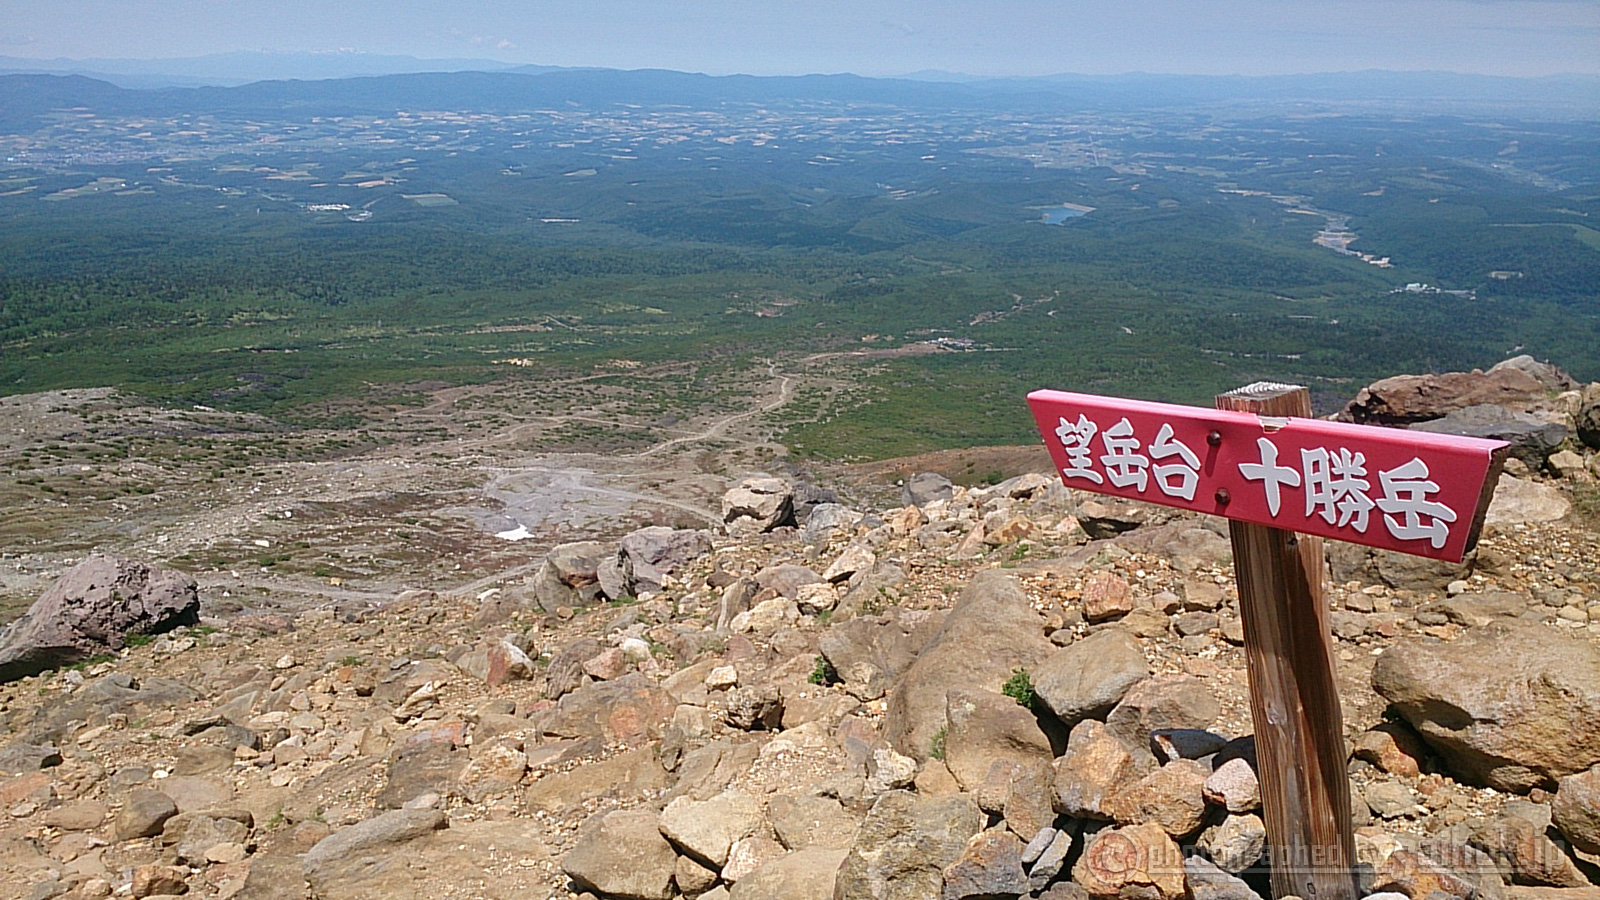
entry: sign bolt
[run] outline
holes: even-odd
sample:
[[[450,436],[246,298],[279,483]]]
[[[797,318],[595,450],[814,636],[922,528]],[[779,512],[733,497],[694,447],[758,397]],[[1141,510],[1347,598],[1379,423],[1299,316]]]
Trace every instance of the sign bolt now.
[[[1219,505],[1228,505],[1231,501],[1231,493],[1225,488],[1216,490],[1215,499]]]

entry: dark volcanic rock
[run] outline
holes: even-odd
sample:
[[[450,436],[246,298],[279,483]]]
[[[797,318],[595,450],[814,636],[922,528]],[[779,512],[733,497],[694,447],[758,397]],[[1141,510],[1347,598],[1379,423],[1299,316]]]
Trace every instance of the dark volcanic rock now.
[[[1511,444],[1509,454],[1536,468],[1543,466],[1546,460],[1566,440],[1568,432],[1566,425],[1523,413],[1515,412],[1493,404],[1479,404],[1454,411],[1443,417],[1410,425],[1410,430],[1504,440]]]
[[[149,566],[128,558],[93,555],[67,572],[38,599],[25,614],[0,633],[0,681],[9,681],[121,649],[128,634],[152,634],[198,622],[199,606],[196,582],[187,575],[173,570]]]

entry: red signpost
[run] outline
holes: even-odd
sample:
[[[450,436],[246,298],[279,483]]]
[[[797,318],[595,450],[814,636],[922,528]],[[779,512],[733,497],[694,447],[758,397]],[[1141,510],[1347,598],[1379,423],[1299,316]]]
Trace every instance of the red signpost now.
[[[1273,894],[1314,900],[1355,900],[1354,853],[1342,726],[1324,591],[1323,537],[1459,562],[1475,543],[1506,446],[1505,442],[1312,420],[1306,388],[1258,383],[1217,397],[1218,410],[1054,391],[1035,391],[1027,399],[1063,482],[1068,487],[1229,517],[1239,592],[1265,821],[1271,852]]]

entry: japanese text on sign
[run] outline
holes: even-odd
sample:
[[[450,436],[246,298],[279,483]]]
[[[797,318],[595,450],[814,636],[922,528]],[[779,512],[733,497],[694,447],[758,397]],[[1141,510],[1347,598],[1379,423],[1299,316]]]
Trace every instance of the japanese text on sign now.
[[[1441,558],[1458,558],[1464,551],[1493,453],[1501,442],[1301,419],[1263,421],[1249,414],[1039,390],[1028,398],[1064,483],[1070,487],[1204,511],[1268,525]]]

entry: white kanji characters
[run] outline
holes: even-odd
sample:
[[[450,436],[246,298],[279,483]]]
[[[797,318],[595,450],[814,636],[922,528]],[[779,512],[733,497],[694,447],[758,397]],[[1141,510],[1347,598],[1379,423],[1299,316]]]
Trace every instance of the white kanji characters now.
[[[1307,518],[1319,514],[1325,521],[1338,527],[1352,526],[1356,531],[1364,533],[1368,524],[1368,514],[1375,504],[1368,495],[1372,485],[1366,478],[1365,455],[1342,447],[1330,454],[1326,448],[1301,449]]]
[[[1260,437],[1257,441],[1261,459],[1261,463],[1240,463],[1239,469],[1243,477],[1248,480],[1263,482],[1269,513],[1275,518],[1278,514],[1281,503],[1280,489],[1282,485],[1297,487],[1302,483],[1300,473],[1292,467],[1277,465],[1278,449],[1267,437]]]
[[[1393,469],[1379,472],[1379,479],[1384,497],[1375,503],[1384,513],[1384,522],[1390,533],[1398,540],[1428,540],[1435,549],[1443,547],[1448,537],[1448,524],[1457,520],[1457,514],[1447,506],[1427,499],[1427,495],[1440,491],[1438,484],[1428,479],[1429,468],[1419,457]]]
[[[1135,436],[1133,427],[1126,417],[1100,435],[1106,453],[1099,458],[1112,485],[1119,487],[1134,486],[1140,493],[1146,489],[1148,483],[1150,458],[1139,453],[1139,442]]]
[[[1059,424],[1055,432],[1063,447],[1070,465],[1062,469],[1063,478],[1084,478],[1096,484],[1103,484],[1103,477],[1091,468],[1092,462],[1090,443],[1098,431],[1098,426],[1080,413],[1076,423],[1070,423],[1063,417],[1059,419]]]
[[[1183,442],[1175,440],[1172,425],[1163,423],[1154,441],[1147,449],[1150,459],[1163,460],[1177,455],[1178,460],[1170,463],[1156,465],[1152,468],[1158,488],[1167,495],[1193,501],[1199,480],[1200,460]]]

